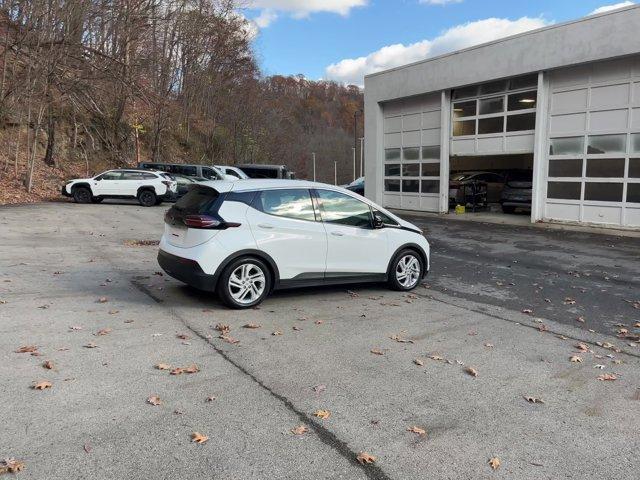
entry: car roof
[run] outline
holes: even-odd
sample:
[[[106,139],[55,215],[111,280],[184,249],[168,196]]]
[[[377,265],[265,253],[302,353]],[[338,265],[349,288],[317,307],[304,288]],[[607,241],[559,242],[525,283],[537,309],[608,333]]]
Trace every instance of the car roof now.
[[[147,169],[127,168],[123,168],[119,169],[112,169],[102,173],[113,172],[125,172],[146,173],[154,173],[158,174],[163,173],[168,173],[166,172],[151,169]]]

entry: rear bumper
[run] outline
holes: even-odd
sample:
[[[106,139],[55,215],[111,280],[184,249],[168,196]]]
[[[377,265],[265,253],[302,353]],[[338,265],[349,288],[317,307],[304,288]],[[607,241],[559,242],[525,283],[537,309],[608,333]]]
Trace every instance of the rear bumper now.
[[[204,291],[215,291],[217,282],[217,275],[206,274],[195,260],[185,258],[170,254],[160,249],[157,258],[160,266],[168,275],[184,283]]]

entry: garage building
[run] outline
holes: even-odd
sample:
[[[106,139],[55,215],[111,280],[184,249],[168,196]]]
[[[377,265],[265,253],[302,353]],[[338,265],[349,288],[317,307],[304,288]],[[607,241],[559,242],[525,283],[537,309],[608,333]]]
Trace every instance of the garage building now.
[[[554,221],[602,225],[636,229],[640,228],[640,34],[640,5],[626,8],[540,29],[378,73],[365,77],[365,112],[366,196],[390,208],[446,213],[451,209],[450,174],[457,172],[530,172],[531,221]],[[489,186],[487,196],[492,197],[491,179],[484,179]]]

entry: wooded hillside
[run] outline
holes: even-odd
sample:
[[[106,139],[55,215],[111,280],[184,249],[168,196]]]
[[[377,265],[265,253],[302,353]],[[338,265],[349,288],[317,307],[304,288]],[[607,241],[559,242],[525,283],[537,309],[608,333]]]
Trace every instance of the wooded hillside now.
[[[333,160],[339,162],[339,182],[351,180],[354,113],[362,108],[362,94],[357,87],[310,81],[300,77],[262,77],[252,50],[253,26],[238,13],[237,0],[0,0],[0,203],[30,200],[55,195],[63,177],[92,174],[111,167],[131,166],[145,159],[211,164],[260,163],[286,164],[302,178],[311,174],[311,151],[317,154],[318,180],[333,181]],[[359,117],[358,136],[362,136],[362,117]]]

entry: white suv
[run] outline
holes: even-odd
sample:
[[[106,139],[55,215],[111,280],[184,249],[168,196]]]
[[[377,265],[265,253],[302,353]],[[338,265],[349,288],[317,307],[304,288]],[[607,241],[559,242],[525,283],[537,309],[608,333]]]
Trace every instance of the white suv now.
[[[148,207],[162,203],[162,201],[175,199],[177,188],[177,183],[168,173],[145,170],[129,169],[120,169],[107,171],[92,178],[77,179],[67,182],[62,188],[62,194],[72,198],[78,203],[98,203],[107,198],[135,198],[143,206]]]
[[[216,292],[229,307],[246,308],[257,305],[274,289],[317,285],[387,281],[392,289],[407,291],[416,287],[429,270],[430,247],[421,230],[364,198],[339,187],[304,181],[252,179],[234,182],[204,182],[192,187],[165,215],[165,231],[160,243],[158,263],[170,276],[199,289]]]

